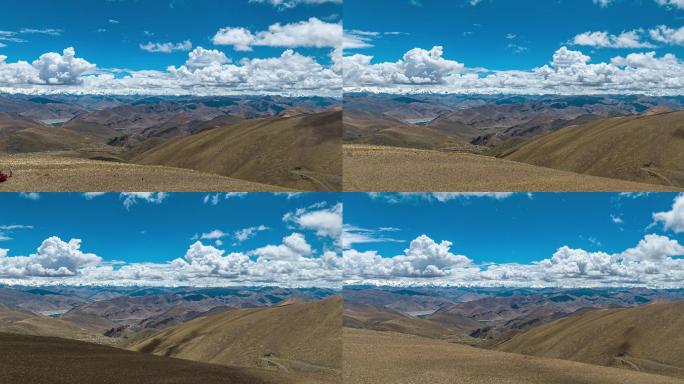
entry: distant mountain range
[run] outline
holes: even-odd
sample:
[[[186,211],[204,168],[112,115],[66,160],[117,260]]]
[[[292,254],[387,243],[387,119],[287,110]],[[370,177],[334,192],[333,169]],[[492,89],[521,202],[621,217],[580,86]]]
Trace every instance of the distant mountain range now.
[[[107,163],[131,163],[189,169],[216,175],[290,189],[311,190],[341,190],[341,156],[342,118],[339,100],[319,97],[293,98],[275,96],[249,97],[130,97],[65,96],[36,97],[0,95],[0,154],[29,154],[34,157],[23,161],[40,161],[41,154],[98,161],[91,166],[115,173]],[[19,168],[17,178],[23,174]]]
[[[597,96],[417,95],[347,94],[344,100],[344,121],[345,159],[354,190],[385,190],[406,189],[403,185],[419,185],[424,190],[452,190],[448,180],[469,173],[481,174],[485,179],[505,178],[505,174],[516,174],[515,181],[496,182],[492,185],[479,185],[473,178],[456,181],[462,186],[459,190],[487,190],[516,191],[521,187],[515,183],[536,184],[537,190],[567,190],[563,186],[549,182],[545,186],[543,179],[564,179],[569,175],[536,169],[500,161],[492,163],[490,158],[501,158],[540,167],[579,174],[651,184],[658,184],[671,188],[684,188],[684,120],[681,112],[684,108],[684,97],[616,96]],[[408,178],[404,184],[383,185],[379,181],[371,185],[363,180],[365,169],[358,169],[354,155],[369,145],[376,146],[372,159],[361,161],[381,174],[396,173],[390,178],[402,180]],[[389,147],[400,147],[421,150],[420,155],[426,157],[415,168],[426,168],[430,171],[420,175],[409,165],[398,165]],[[584,185],[586,190],[625,190],[623,185],[605,186],[598,178],[575,181]],[[481,166],[476,170],[464,159],[463,153],[489,157],[480,159]],[[392,170],[383,168],[384,162],[396,165]]]

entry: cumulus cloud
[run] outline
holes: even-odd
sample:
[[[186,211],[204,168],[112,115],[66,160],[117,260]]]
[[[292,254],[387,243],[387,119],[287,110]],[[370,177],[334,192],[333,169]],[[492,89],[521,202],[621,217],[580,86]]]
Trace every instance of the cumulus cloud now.
[[[526,264],[509,263],[476,265],[468,257],[455,255],[450,251],[451,243],[446,240],[438,244],[425,235],[418,237],[404,253],[398,256],[384,257],[376,251],[359,251],[352,249],[344,250],[344,275],[348,284],[408,285],[417,284],[476,286],[576,287],[624,286],[681,287],[684,280],[684,247],[677,241],[664,236],[648,233],[636,246],[614,254],[601,251],[593,252],[565,246],[559,248],[548,258]]]
[[[654,40],[658,42],[673,45],[684,45],[684,26],[677,29],[668,27],[669,26],[661,25],[649,31],[650,37]]]
[[[169,67],[169,73],[183,84],[197,84],[205,86],[223,87],[255,93],[276,93],[301,92],[305,94],[318,94],[322,91],[328,90],[331,92],[342,87],[341,78],[332,68],[325,67],[312,58],[302,55],[291,50],[286,50],[280,57],[247,59],[241,60],[240,65],[224,64],[220,61],[207,62],[201,67],[183,65],[179,67]]]
[[[678,233],[684,233],[684,194],[680,194],[675,198],[671,211],[659,212],[653,214],[654,225],[661,222],[665,230],[669,230]]]
[[[19,61],[15,63],[6,63],[7,56],[0,56],[0,85],[5,84],[11,85],[16,84],[59,85],[75,85],[82,84],[82,80],[81,75],[94,71],[96,66],[83,59],[75,57],[75,49],[71,47],[64,50],[62,54],[51,52],[42,55],[30,64],[24,61]]]
[[[166,71],[150,70],[126,71],[114,69],[98,68],[84,59],[76,58],[74,48],[65,49],[62,54],[52,52],[44,54],[32,63],[24,61],[7,62],[8,57],[0,54],[0,93],[43,94],[56,94],[127,95],[131,94],[162,95],[196,95],[205,96],[228,95],[253,95],[274,94],[292,96],[340,96],[342,91],[341,62],[341,50],[333,50],[333,64],[324,66],[313,57],[305,56],[288,49],[278,57],[243,59],[234,64],[223,52],[198,47],[188,54],[188,59],[180,66],[169,66]],[[150,46],[152,50],[167,49],[162,46]]]
[[[277,23],[272,25],[265,31],[252,32],[242,27],[228,27],[222,28],[214,35],[212,42],[216,45],[231,45],[236,51],[251,51],[253,46],[278,47],[294,48],[301,47],[330,48],[337,48],[341,46],[343,33],[341,23],[328,23],[313,17],[305,21],[286,24]]]
[[[140,49],[149,52],[156,53],[154,52],[166,53],[170,53],[180,51],[190,51],[192,48],[192,43],[190,40],[186,40],[178,43],[167,42],[163,43],[157,42],[149,42],[145,44],[139,44]]]
[[[382,85],[401,84],[426,85],[445,84],[450,76],[461,73],[465,66],[458,62],[444,59],[442,46],[436,46],[429,50],[415,48],[405,53],[402,59],[393,63],[371,64],[373,57],[359,54],[344,57],[344,70],[345,78],[350,84],[367,85]]]
[[[215,246],[204,244],[199,240],[191,244],[183,256],[166,263],[137,263],[105,262],[97,255],[80,251],[81,241],[76,239],[66,242],[56,237],[47,238],[33,255],[26,256],[9,256],[9,250],[0,249],[0,282],[7,284],[36,285],[60,284],[64,285],[165,286],[189,286],[261,285],[265,284],[292,287],[339,287],[342,279],[342,259],[337,253],[329,251],[318,252],[306,240],[303,234],[293,233],[283,238],[281,244],[267,245],[247,252],[228,252]],[[211,239],[219,235],[212,231],[207,234]]]
[[[89,253],[85,253],[80,250],[81,240],[77,239],[73,239],[68,242],[64,242],[59,238],[53,236],[43,241],[35,253],[28,256],[18,256],[8,257],[6,251],[4,255],[0,254],[0,276],[5,277],[17,277],[21,278],[35,276],[43,277],[52,276],[56,277],[63,276],[76,276],[81,268],[99,263],[102,259],[97,255]]]
[[[342,204],[338,203],[331,207],[323,207],[319,204],[306,208],[302,208],[284,215],[283,221],[290,223],[300,229],[314,231],[319,237],[327,237],[335,239],[339,239],[342,233]]]
[[[410,51],[399,62],[372,63],[372,57],[358,54],[344,57],[345,90],[349,92],[421,93],[427,89],[436,93],[474,93],[487,94],[491,93],[532,94],[625,94],[680,95],[684,86],[684,63],[674,55],[668,54],[658,57],[655,52],[632,53],[624,57],[616,56],[608,62],[592,63],[591,57],[578,50],[572,50],[564,46],[557,50],[548,64],[531,70],[491,71],[480,68],[468,68],[457,62],[444,59],[441,48],[428,51],[417,48]]]
[[[354,280],[408,278],[422,278],[443,277],[471,270],[476,267],[470,259],[461,255],[456,255],[450,252],[452,243],[448,241],[436,242],[424,234],[410,242],[409,248],[404,250],[404,254],[391,257],[383,257],[375,251],[369,251],[361,252],[351,249],[344,251],[343,257],[345,278]]]
[[[642,40],[643,30],[632,30],[630,31],[624,31],[618,35],[610,34],[605,31],[591,31],[582,33],[575,36],[572,40],[572,44],[577,45],[604,48],[652,48],[655,46],[648,42]]]

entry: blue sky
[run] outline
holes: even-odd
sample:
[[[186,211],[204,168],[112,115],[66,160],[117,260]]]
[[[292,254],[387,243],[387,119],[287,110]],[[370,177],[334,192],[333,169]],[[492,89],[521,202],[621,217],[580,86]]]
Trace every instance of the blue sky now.
[[[483,67],[496,70],[529,69],[549,63],[553,52],[579,34],[588,31],[607,31],[614,34],[641,28],[648,29],[663,24],[678,28],[684,24],[684,10],[672,9],[658,5],[654,0],[618,0],[604,8],[589,0],[522,0],[518,1],[496,0],[484,0],[473,6],[469,0],[440,1],[436,0],[423,0],[419,2],[407,0],[346,0],[344,6],[345,29],[384,32],[402,32],[402,35],[389,35],[373,41],[374,47],[357,51],[374,55],[378,61],[394,61],[410,49],[417,47],[428,49],[435,45],[444,45],[446,58],[457,60],[471,67]],[[586,49],[596,61],[605,61],[614,56],[636,51],[649,51],[654,49],[603,49]],[[659,54],[673,53],[682,58],[684,51],[684,46],[662,46],[654,50]],[[524,52],[516,53],[510,44],[526,47]]]
[[[187,52],[174,52],[166,54],[145,52],[138,45],[150,42],[179,42],[190,40],[195,46],[214,47],[211,41],[216,32],[223,27],[242,27],[260,31],[277,22],[284,24],[305,20],[311,17],[326,18],[341,13],[340,5],[326,4],[314,6],[305,5],[289,9],[283,9],[264,4],[251,4],[246,0],[184,0],[73,0],[56,2],[51,0],[29,0],[12,2],[3,6],[3,11],[0,15],[0,30],[19,31],[24,28],[61,30],[58,35],[36,34],[20,34],[26,43],[8,43],[0,52],[10,58],[32,61],[45,52],[58,52],[70,46],[75,47],[79,55],[104,68],[150,69],[163,70],[168,66],[181,64],[187,58]],[[278,56],[283,48],[260,47],[249,53],[237,52],[230,46],[217,47],[237,60],[242,57],[265,57]],[[329,60],[328,53],[321,49],[301,49],[300,52],[318,57],[322,60]]]
[[[0,61],[0,91],[34,93],[100,92],[125,93],[159,87],[156,93],[179,94],[172,81],[188,81],[186,92],[193,86],[213,86],[213,94],[234,92],[241,85],[249,91],[264,88],[263,72],[272,72],[277,67],[286,72],[281,76],[301,79],[298,83],[304,82],[303,73],[320,88],[319,93],[332,93],[329,79],[333,74],[323,72],[332,66],[331,52],[341,44],[341,0],[325,0],[318,2],[303,0],[72,0],[63,1],[27,0],[6,3],[0,16],[0,59],[4,56],[5,65]],[[33,62],[48,51],[60,54],[68,47],[75,48],[75,56],[94,66],[87,68],[71,62],[64,53],[62,72],[72,73],[71,77],[54,81]],[[275,62],[270,68],[243,62],[243,60],[276,59],[289,49],[312,62]],[[220,52],[226,57],[218,60],[216,54],[201,62],[203,66],[192,66],[186,63],[191,53],[199,47]],[[119,77],[135,75],[146,80],[114,82],[103,77],[95,84],[96,79],[84,78],[114,72]],[[253,40],[247,47],[238,48],[232,43],[247,36]],[[180,68],[185,63],[189,73],[169,73],[168,66]],[[274,26],[283,28],[262,39],[259,34]],[[271,80],[269,93],[278,93],[279,85],[276,80]],[[216,39],[222,30],[238,32],[224,37],[223,42]],[[294,86],[288,85],[300,92],[313,92],[313,87]],[[19,61],[25,61],[37,69],[15,65]],[[287,28],[300,23],[306,24],[301,28]],[[206,69],[212,62],[221,66]],[[47,87],[43,85],[59,85],[63,87]],[[146,73],[142,71],[155,71],[159,73]]]
[[[296,266],[299,255],[290,254],[288,247],[274,248],[269,252],[259,254],[252,251],[264,247],[281,245],[285,237],[297,232],[312,250],[300,252],[303,257],[317,259],[327,251],[335,251],[337,238],[320,229],[315,220],[302,225],[296,220],[310,213],[331,211],[340,200],[337,194],[318,194],[276,195],[268,193],[241,194],[237,195],[185,193],[160,195],[155,193],[146,198],[136,198],[127,202],[127,196],[113,193],[86,198],[83,194],[67,193],[44,193],[36,195],[25,195],[6,193],[0,196],[3,213],[0,225],[0,257],[3,249],[7,250],[6,264],[0,259],[0,283],[5,278],[21,278],[45,281],[45,274],[21,270],[25,274],[7,272],[12,265],[18,264],[23,268],[24,264],[11,262],[14,256],[29,256],[36,260],[41,252],[36,250],[44,240],[56,236],[66,243],[71,239],[81,239],[80,251],[94,254],[103,259],[98,266],[114,261],[122,261],[129,266],[144,263],[164,264],[184,256],[195,242],[199,242],[206,246],[225,251],[225,255],[235,252],[244,254],[255,260],[261,255],[276,258],[279,250]],[[71,268],[76,253],[57,252],[58,264]],[[239,232],[252,227],[244,237],[240,239]],[[72,268],[86,279],[87,274]],[[341,224],[340,215],[337,230]],[[289,212],[290,218],[284,219]]]
[[[344,6],[345,48],[344,85],[348,92],[421,93],[542,94],[626,94],[681,95],[684,83],[684,3],[678,0],[456,0],[450,1],[428,0],[346,0]]]
[[[598,269],[603,273],[614,267],[615,271],[646,266],[641,258],[657,249],[669,249],[648,260],[666,271],[678,270],[684,255],[684,248],[678,243],[684,243],[684,197],[669,193],[639,194],[624,195],[611,193],[555,193],[515,194],[492,197],[452,197],[424,194],[386,194],[372,195],[357,193],[345,195],[345,222],[347,233],[368,235],[357,242],[346,247],[357,255],[367,252],[374,253],[387,260],[399,255],[407,255],[417,270],[408,275],[395,271],[393,276],[377,277],[390,283],[396,279],[415,282],[420,270],[430,263],[441,266],[444,270],[450,270],[449,263],[436,255],[437,244],[444,240],[453,243],[447,248],[452,254],[467,256],[470,266],[487,270],[489,263],[500,266],[514,265],[533,266],[545,259],[550,259],[563,247],[574,250],[573,263],[594,259]],[[576,284],[600,281],[598,272],[587,271],[588,276],[552,276],[548,284]],[[420,235],[427,235],[433,251],[428,246],[416,247],[415,252],[404,253]],[[446,275],[423,276],[423,281],[438,280]],[[605,265],[599,263],[595,253],[605,254]],[[505,284],[520,283],[500,278],[496,282]],[[661,215],[659,220],[654,220],[654,212],[671,213]],[[605,282],[616,283],[618,279],[611,275]],[[672,207],[676,197],[682,206]],[[662,285],[669,277],[652,283]],[[540,271],[534,270],[534,277],[540,277]],[[666,253],[672,258],[658,259]],[[617,259],[610,260],[606,255],[614,255]],[[566,267],[571,268],[559,262],[557,268]],[[648,251],[626,251],[641,248]],[[465,283],[456,278],[455,283]],[[431,261],[424,265],[425,258]]]

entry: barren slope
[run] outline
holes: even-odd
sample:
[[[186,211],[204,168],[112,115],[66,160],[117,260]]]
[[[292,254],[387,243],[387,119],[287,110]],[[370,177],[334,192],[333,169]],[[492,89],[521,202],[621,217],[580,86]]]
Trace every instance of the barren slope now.
[[[464,153],[344,144],[344,191],[351,191],[483,191],[651,191],[672,190],[667,187],[578,174],[490,157]]]
[[[568,317],[533,329],[514,338],[499,346],[500,350],[519,353],[572,360],[594,364],[627,368],[642,371],[670,375],[684,379],[684,336],[681,331],[684,327],[684,302],[661,302],[633,308],[612,310],[594,310],[581,315]]]
[[[534,357],[475,348],[417,336],[388,332],[349,329],[344,328],[344,366],[343,375],[345,383],[362,384],[416,384],[420,383],[441,384],[617,384],[648,384],[683,383],[680,380],[668,377],[560,360]]]
[[[533,140],[506,154],[505,158],[535,165],[586,174],[642,182],[656,183],[669,186],[684,187],[684,111],[660,113],[649,113],[635,117],[612,118],[564,128],[556,132]]]
[[[273,307],[230,310],[216,315],[196,319],[161,332],[133,344],[129,348],[137,351],[223,365],[249,367],[269,367],[288,372],[306,373],[333,381],[339,374],[341,363],[341,301],[339,297],[312,302],[288,303]]]
[[[49,336],[103,343],[109,343],[112,341],[91,331],[85,327],[63,320],[34,314],[30,312],[18,308],[0,304],[0,332],[21,334],[37,336]]]
[[[171,140],[134,157],[133,162],[141,164],[154,164],[193,169],[236,178],[302,190],[337,190],[341,188],[342,163],[341,158],[342,114],[339,110],[322,113],[283,118],[259,119],[207,130],[196,134]]]
[[[85,159],[48,154],[30,154],[0,155],[0,170],[7,172],[11,170],[14,176],[0,185],[0,191],[53,191],[57,192],[68,191],[283,191],[280,187],[199,172],[194,170],[157,166],[147,166]]]
[[[13,113],[0,112],[0,153],[21,153],[74,149],[86,145],[89,141],[86,137],[75,132],[61,128],[49,126]]]
[[[176,384],[199,383],[245,384],[312,383],[300,377],[281,372],[273,372],[265,370],[227,367],[138,353],[100,345],[58,338],[17,335],[0,333],[0,382],[19,384],[71,384],[75,383],[128,384]]]

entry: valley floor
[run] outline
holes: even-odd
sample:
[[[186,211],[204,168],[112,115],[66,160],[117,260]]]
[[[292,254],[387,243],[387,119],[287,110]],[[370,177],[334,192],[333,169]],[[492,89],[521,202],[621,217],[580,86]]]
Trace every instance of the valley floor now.
[[[640,183],[573,173],[485,156],[466,153],[377,146],[345,144],[343,152],[344,173],[343,184],[343,191],[370,191],[439,192],[462,191],[539,192],[564,191],[569,192],[588,191],[667,191],[673,189],[665,186]]]
[[[189,192],[199,191],[284,191],[284,188],[180,168],[146,165],[138,165],[118,162],[94,160],[43,153],[30,153],[28,154],[0,154],[0,170],[13,173],[11,178],[0,185],[0,191],[37,191],[52,192],[75,191],[177,191]]]

